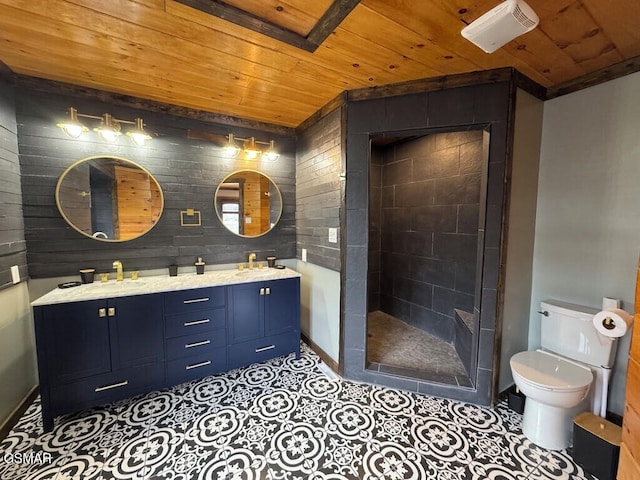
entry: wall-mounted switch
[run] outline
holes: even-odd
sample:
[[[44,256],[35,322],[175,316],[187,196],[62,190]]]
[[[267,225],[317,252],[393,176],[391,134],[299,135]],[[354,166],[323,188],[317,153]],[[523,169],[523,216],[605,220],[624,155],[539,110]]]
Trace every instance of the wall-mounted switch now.
[[[338,240],[337,235],[337,228],[329,228],[328,231],[328,239],[329,243],[337,243]]]
[[[16,284],[20,282],[20,276],[19,267],[16,265],[12,265],[11,268],[12,284]]]
[[[306,248],[302,248],[301,254],[301,258],[303,262],[307,262],[307,250]]]

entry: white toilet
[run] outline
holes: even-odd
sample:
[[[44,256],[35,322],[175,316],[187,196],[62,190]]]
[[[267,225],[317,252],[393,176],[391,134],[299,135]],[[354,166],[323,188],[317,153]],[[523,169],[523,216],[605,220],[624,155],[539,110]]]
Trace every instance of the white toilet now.
[[[571,444],[572,422],[577,413],[589,410],[599,415],[605,412],[609,378],[615,357],[617,340],[602,335],[593,327],[592,318],[599,310],[558,301],[541,302],[541,349],[517,353],[510,360],[511,369],[515,384],[526,397],[523,419],[523,434],[536,445],[552,450],[566,449]]]

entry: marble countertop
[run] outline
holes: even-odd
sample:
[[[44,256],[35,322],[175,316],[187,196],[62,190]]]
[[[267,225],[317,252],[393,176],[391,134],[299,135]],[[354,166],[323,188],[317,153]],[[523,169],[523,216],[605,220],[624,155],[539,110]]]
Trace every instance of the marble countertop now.
[[[137,295],[176,291],[215,286],[228,285],[300,277],[299,273],[288,268],[283,269],[265,268],[250,270],[220,270],[208,271],[201,275],[193,273],[184,273],[174,277],[166,275],[145,277],[141,275],[138,280],[125,279],[124,281],[118,282],[112,279],[105,283],[101,282],[98,275],[94,283],[68,288],[57,288],[32,302],[31,306],[40,306],[54,304]]]

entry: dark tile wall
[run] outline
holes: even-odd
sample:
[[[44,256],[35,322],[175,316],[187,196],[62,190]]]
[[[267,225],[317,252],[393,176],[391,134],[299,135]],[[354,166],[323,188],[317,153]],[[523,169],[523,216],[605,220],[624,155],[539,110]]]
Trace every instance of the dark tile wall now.
[[[491,404],[496,394],[494,372],[499,367],[493,345],[499,344],[497,318],[498,283],[500,272],[502,218],[505,204],[505,186],[510,159],[511,125],[514,98],[510,81],[368,100],[347,102],[346,195],[346,236],[345,261],[342,271],[348,295],[344,295],[343,356],[342,366],[346,378],[487,405]],[[383,135],[391,136],[438,133],[445,129],[449,131],[482,130],[491,138],[482,145],[488,145],[488,164],[487,175],[483,182],[480,204],[486,205],[485,214],[481,214],[478,244],[483,245],[479,257],[483,261],[477,275],[483,278],[476,286],[474,313],[480,319],[475,328],[472,346],[470,375],[473,387],[459,387],[394,376],[368,370],[366,366],[366,337],[368,278],[369,179],[370,171],[369,165],[371,137]],[[448,246],[441,241],[440,248]]]
[[[466,131],[434,134],[384,147],[372,147],[372,160],[371,171],[382,168],[380,186],[371,186],[370,219],[381,218],[381,227],[377,229],[370,225],[370,245],[379,244],[380,261],[370,264],[369,283],[370,301],[377,302],[379,309],[448,342],[455,341],[455,309],[473,313],[474,301],[482,171],[482,131]],[[372,269],[381,272],[378,286],[371,274]],[[383,166],[376,165],[375,157],[383,157]],[[370,263],[375,251],[370,249]],[[372,181],[377,179],[377,175],[371,175]],[[371,311],[375,303],[368,305]],[[375,196],[376,189],[382,193]]]
[[[16,104],[25,229],[30,273],[34,278],[76,274],[80,268],[93,267],[101,271],[111,271],[113,259],[122,260],[125,270],[163,268],[171,264],[192,265],[200,255],[208,264],[246,261],[249,252],[255,252],[260,260],[271,254],[281,258],[294,258],[295,251],[295,138],[275,135],[268,133],[110,105],[88,99],[79,99],[28,92],[17,92]],[[105,243],[86,238],[69,227],[56,208],[55,189],[59,176],[75,161],[95,155],[114,155],[127,158],[147,168],[159,182],[164,194],[164,211],[158,224],[148,233],[137,239],[121,243]],[[280,222],[272,231],[258,238],[241,238],[224,229],[215,213],[213,198],[218,183],[232,171],[247,168],[260,170],[272,178],[281,190],[284,204]],[[135,147],[124,135],[116,146],[99,141],[94,133],[79,140],[68,138],[55,124],[63,118],[68,106],[75,106],[82,113],[99,115],[108,112],[119,118],[132,119],[141,115],[155,138],[144,147]],[[275,140],[281,155],[277,161],[271,162],[224,158],[221,148],[210,142],[186,138],[188,129],[222,135],[232,132],[239,137],[255,136],[259,140]],[[202,227],[181,227],[179,212],[188,208],[201,211]]]
[[[341,264],[339,243],[330,243],[328,239],[328,228],[340,228],[340,210],[342,181],[340,177],[342,169],[342,109],[338,108],[304,131],[298,137],[296,160],[296,213],[297,257],[301,259],[301,249],[307,249],[307,262],[340,272]]]
[[[381,271],[382,265],[381,258],[382,200],[382,179],[384,152],[384,148],[371,148],[369,204],[369,232],[368,255],[368,312],[381,310]]]
[[[18,152],[17,129],[15,113],[14,87],[0,76],[0,170],[2,174],[0,178],[0,288],[4,288],[13,284],[10,269],[14,264],[19,267],[21,279],[26,279],[28,274],[26,255],[26,246],[22,213],[20,170]]]

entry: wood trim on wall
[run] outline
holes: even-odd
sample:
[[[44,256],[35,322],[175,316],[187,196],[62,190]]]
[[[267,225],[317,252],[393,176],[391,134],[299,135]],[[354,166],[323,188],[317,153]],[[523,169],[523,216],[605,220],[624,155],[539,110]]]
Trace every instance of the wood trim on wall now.
[[[51,94],[71,96],[96,100],[110,104],[166,114],[206,122],[228,125],[233,127],[257,130],[285,136],[295,136],[295,128],[251,120],[217,113],[204,111],[155,101],[71,84],[22,75],[16,75],[16,86],[26,91],[34,90]]]
[[[551,99],[587,88],[631,74],[640,71],[640,55],[632,58],[615,64],[610,66],[547,89],[546,100]]]
[[[0,427],[0,441],[6,438],[25,412],[34,402],[40,392],[39,385],[36,385],[31,391],[13,411]]]
[[[347,95],[347,90],[337,95],[337,96],[322,107],[296,127],[296,134],[299,135],[311,126],[315,124],[338,108],[346,105]]]
[[[301,333],[302,340],[311,348],[330,369],[337,374],[341,376],[339,364],[334,360],[318,345],[310,339],[303,333]]]

